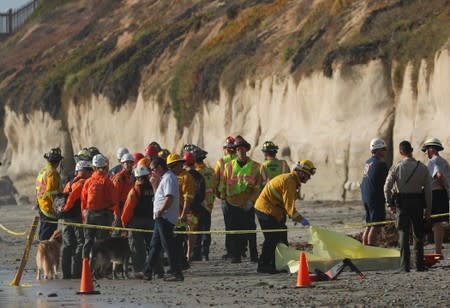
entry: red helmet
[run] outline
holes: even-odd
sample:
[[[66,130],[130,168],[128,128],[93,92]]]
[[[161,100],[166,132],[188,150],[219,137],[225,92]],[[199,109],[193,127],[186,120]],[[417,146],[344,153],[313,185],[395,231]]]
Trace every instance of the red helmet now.
[[[185,159],[185,164],[188,166],[192,166],[194,165],[196,160],[195,155],[191,152],[184,152],[183,157],[184,161]]]
[[[226,138],[225,145],[224,143],[223,148],[234,148],[235,139],[231,136],[229,136]]]
[[[158,155],[158,150],[156,146],[151,144],[148,144],[144,152],[145,156],[157,157]]]
[[[140,160],[145,157],[144,156],[142,153],[136,152],[132,154],[133,158],[134,165],[136,165],[139,161]]]
[[[237,147],[242,146],[246,148],[248,152],[250,150],[251,146],[242,136],[238,135],[235,139],[235,141],[234,146]]]

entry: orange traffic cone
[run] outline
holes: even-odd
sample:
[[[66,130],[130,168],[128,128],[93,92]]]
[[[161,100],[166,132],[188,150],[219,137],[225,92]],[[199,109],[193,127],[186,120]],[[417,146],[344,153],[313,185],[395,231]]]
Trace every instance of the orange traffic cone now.
[[[95,291],[94,288],[91,276],[90,266],[89,265],[89,261],[87,257],[86,256],[83,260],[82,275],[80,287],[80,291],[76,293],[79,294],[100,294],[100,292],[99,291]]]
[[[306,257],[304,252],[302,251],[300,255],[299,268],[297,275],[297,282],[296,287],[299,288],[311,287],[311,280],[309,275],[308,266],[306,261]]]

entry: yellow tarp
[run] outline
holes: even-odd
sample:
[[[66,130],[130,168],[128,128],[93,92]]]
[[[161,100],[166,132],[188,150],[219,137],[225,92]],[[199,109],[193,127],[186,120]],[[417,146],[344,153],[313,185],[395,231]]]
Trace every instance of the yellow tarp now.
[[[360,242],[348,236],[332,231],[310,226],[310,242],[313,246],[313,254],[305,252],[307,261],[317,261],[340,260],[347,258],[352,259],[379,258],[396,257],[400,257],[400,252],[395,249],[391,249],[367,246],[362,245]],[[275,252],[276,266],[277,270],[289,269],[292,274],[297,271],[300,251],[290,248],[283,244],[278,244]]]

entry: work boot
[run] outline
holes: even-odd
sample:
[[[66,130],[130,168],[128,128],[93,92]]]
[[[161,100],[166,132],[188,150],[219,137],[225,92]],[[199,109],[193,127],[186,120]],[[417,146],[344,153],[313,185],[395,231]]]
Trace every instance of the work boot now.
[[[273,266],[269,265],[262,265],[257,267],[257,272],[260,273],[275,274],[279,272]]]
[[[232,257],[231,262],[233,264],[241,263],[241,258],[236,257]]]

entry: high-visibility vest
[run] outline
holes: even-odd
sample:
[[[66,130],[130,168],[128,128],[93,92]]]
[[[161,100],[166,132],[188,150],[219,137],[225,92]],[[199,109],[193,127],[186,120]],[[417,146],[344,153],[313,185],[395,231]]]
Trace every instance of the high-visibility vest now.
[[[214,171],[212,168],[208,167],[204,167],[200,169],[199,167],[198,172],[203,176],[205,183],[205,197],[203,206],[210,212],[212,211],[213,206],[215,197],[214,190]]]
[[[286,161],[282,160],[275,159],[273,160],[265,160],[262,164],[262,170],[261,174],[263,182],[265,183],[269,181],[276,176],[281,174],[284,173],[288,173],[289,171]]]
[[[216,165],[220,166],[219,167],[219,176],[217,179],[217,190],[220,192],[222,192],[224,187],[224,181],[225,181],[224,177],[225,169],[225,165],[230,161],[236,158],[236,154],[234,153],[230,153],[232,154],[227,154],[222,157],[217,163]]]
[[[40,209],[44,215],[54,218],[55,216],[52,206],[53,198],[55,196],[61,191],[60,187],[56,187],[56,190],[46,191],[47,187],[48,179],[49,175],[53,172],[51,164],[47,164],[39,173],[36,179],[36,194],[39,204],[41,204],[41,200],[51,198],[46,202],[48,206],[40,206]]]
[[[241,167],[237,161],[237,158],[226,164],[227,174],[225,186],[226,195],[231,196],[239,194],[247,190],[247,188],[251,187],[256,185],[258,180],[259,165],[250,160],[243,166]]]

